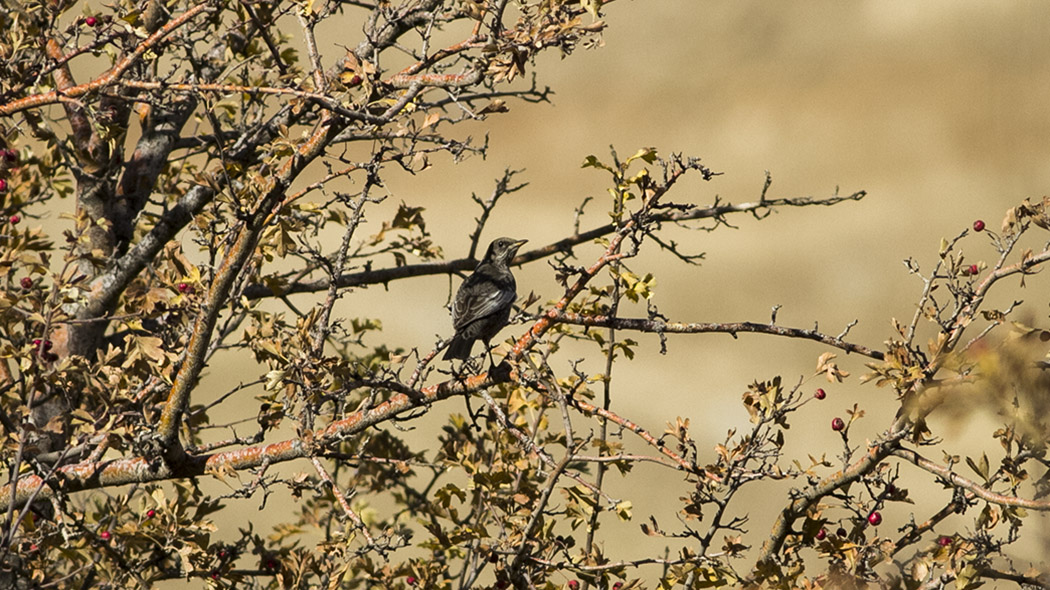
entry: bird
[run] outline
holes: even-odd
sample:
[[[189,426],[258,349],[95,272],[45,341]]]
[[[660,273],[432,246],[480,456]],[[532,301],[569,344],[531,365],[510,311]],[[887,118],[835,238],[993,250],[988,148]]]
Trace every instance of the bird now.
[[[444,355],[445,360],[457,359],[466,360],[471,356],[471,350],[476,340],[482,340],[487,348],[491,339],[509,322],[511,307],[517,297],[515,280],[509,267],[519,248],[528,241],[501,236],[491,242],[484,257],[469,277],[460,285],[452,304],[452,316],[455,333]]]

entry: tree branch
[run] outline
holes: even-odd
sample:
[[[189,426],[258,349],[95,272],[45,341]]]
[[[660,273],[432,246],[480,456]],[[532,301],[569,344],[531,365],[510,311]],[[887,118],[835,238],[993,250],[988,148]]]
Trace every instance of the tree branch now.
[[[684,334],[707,333],[727,333],[735,336],[741,332],[762,333],[794,338],[814,340],[845,351],[849,353],[856,353],[873,359],[884,360],[884,354],[880,351],[856,344],[812,330],[749,322],[711,323],[688,323],[668,322],[658,319],[632,318],[601,316],[592,316],[568,312],[564,312],[551,317],[553,322],[593,327],[615,327],[619,329],[657,334],[672,333]]]
[[[1042,511],[1050,511],[1050,501],[1030,500],[1013,496],[1008,496],[994,492],[970,480],[955,473],[945,466],[936,463],[922,456],[913,450],[904,448],[893,449],[892,455],[905,460],[927,471],[940,477],[953,486],[972,492],[975,496],[990,503],[1006,507],[1018,507],[1031,510]]]
[[[777,199],[690,209],[685,211],[663,211],[650,213],[650,221],[657,224],[669,222],[677,223],[692,220],[717,218],[734,213],[753,213],[766,209],[787,206],[827,206],[847,200],[859,200],[866,196],[866,191],[859,191],[845,197],[835,196],[823,199],[804,198],[794,199]],[[381,284],[385,285],[395,280],[468,271],[476,267],[476,261],[468,257],[442,262],[423,263],[345,274],[337,278],[339,287],[352,287]],[[513,265],[519,266],[557,254],[571,251],[574,246],[589,242],[617,231],[616,224],[609,223],[520,254],[513,260]],[[277,294],[270,286],[260,284],[247,287],[243,295],[250,299],[325,291],[329,285],[329,279],[324,278],[313,281],[304,281],[290,284]]]

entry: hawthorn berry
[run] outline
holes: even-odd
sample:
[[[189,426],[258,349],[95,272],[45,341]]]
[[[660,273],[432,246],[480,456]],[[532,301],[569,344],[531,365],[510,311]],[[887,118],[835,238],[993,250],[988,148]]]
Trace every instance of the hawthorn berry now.
[[[108,541],[110,540],[112,535],[111,535],[110,531],[106,530],[102,530],[99,534],[100,539],[104,541]]]
[[[831,426],[832,430],[837,431],[841,431],[845,428],[845,424],[843,420],[839,417],[835,417],[832,421]]]
[[[20,282],[21,287],[24,289],[29,289],[33,287],[33,280],[29,277],[23,277]]]
[[[146,517],[148,518],[152,518],[156,515],[156,511],[153,509],[148,509],[146,512]]]
[[[417,580],[414,576],[410,575],[406,577],[406,583],[410,585],[415,585]]]
[[[845,537],[847,536],[847,532],[845,528],[841,527],[839,527],[836,531],[836,535],[840,537]]]
[[[177,286],[177,290],[181,293],[185,294],[192,291],[192,286],[185,282],[180,282]]]
[[[881,515],[878,511],[874,511],[868,515],[867,520],[872,526],[878,526],[882,521]]]
[[[213,570],[210,574],[211,579],[215,580],[219,580],[220,574],[217,570]]]
[[[7,179],[4,179],[0,178],[0,192],[5,192],[8,188],[8,184],[6,180]]]
[[[814,393],[814,397],[819,400],[823,400],[826,396],[826,392],[822,388],[818,388]]]
[[[825,528],[821,528],[817,533],[815,538],[819,541],[823,540],[827,537],[827,532]]]
[[[618,581],[612,585],[612,590],[620,590],[623,586],[624,585],[622,581]]]
[[[19,215],[15,214],[15,215],[10,216],[8,222],[12,225],[16,225],[21,221],[21,217]]]
[[[94,27],[98,24],[98,20],[95,16],[90,16],[85,18],[84,23],[89,27]]]
[[[945,547],[949,546],[952,542],[952,538],[949,536],[943,535],[938,538],[937,542],[939,546]]]
[[[979,232],[983,231],[985,228],[985,224],[983,220],[977,219],[979,220],[974,221],[973,226],[974,231]]]
[[[278,569],[278,564],[277,560],[271,558],[266,560],[265,564],[265,568],[269,570],[274,570]]]
[[[579,586],[579,582],[576,580],[571,580],[568,582],[568,586],[569,590],[578,590]]]
[[[975,275],[979,273],[979,269],[977,265],[973,264],[968,267],[969,274],[971,275]]]

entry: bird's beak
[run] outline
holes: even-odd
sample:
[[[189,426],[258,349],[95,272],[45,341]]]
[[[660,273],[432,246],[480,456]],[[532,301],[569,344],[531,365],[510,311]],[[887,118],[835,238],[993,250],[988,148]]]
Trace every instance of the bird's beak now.
[[[507,259],[508,264],[512,263],[513,259],[517,257],[518,250],[529,240],[525,239],[513,241],[511,247],[509,250],[510,257],[508,261]]]

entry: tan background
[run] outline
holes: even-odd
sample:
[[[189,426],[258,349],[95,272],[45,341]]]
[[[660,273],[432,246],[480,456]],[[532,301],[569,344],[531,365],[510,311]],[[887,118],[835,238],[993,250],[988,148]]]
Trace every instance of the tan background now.
[[[389,175],[390,207],[400,201],[425,206],[428,226],[451,258],[465,255],[471,192],[486,196],[503,168],[524,168],[529,187],[498,208],[485,240],[504,233],[542,244],[571,231],[571,211],[585,196],[603,197],[606,178],[579,165],[588,153],[605,157],[611,144],[624,156],[645,145],[696,156],[723,175],[708,183],[683,184],[671,198],[707,205],[717,196],[732,203],[757,199],[767,169],[775,177],[771,196],[788,197],[868,190],[868,199],[835,207],[786,211],[761,222],[736,217],[739,229],[674,234],[689,250],[708,254],[703,266],[685,268],[655,251],[634,266],[658,274],[656,303],[671,319],[685,321],[768,321],[772,305],[782,304],[779,323],[837,333],[857,318],[850,339],[875,348],[890,336],[890,318],[910,319],[921,285],[900,262],[912,256],[928,269],[942,237],[953,237],[980,217],[997,229],[1007,208],[1050,189],[1050,111],[1050,8],[1039,2],[926,1],[792,2],[665,0],[651,2],[619,0],[607,6],[606,47],[561,58],[549,54],[538,63],[539,82],[554,87],[553,105],[510,104],[511,110],[460,132],[492,137],[488,160],[473,159],[455,167],[440,157],[433,169],[414,179]],[[671,337],[669,356],[659,356],[655,338],[644,338],[637,360],[617,367],[616,409],[657,433],[677,416],[690,417],[704,453],[731,427],[748,423],[739,398],[750,381],[782,375],[789,384],[811,371],[824,346],[763,335]],[[390,344],[424,349],[451,330],[445,309],[448,281],[440,278],[348,293],[337,307],[341,315],[382,318]],[[856,402],[870,413],[854,429],[855,445],[879,433],[892,414],[888,391],[856,384],[865,367],[852,356],[842,363],[854,376],[847,385],[829,387],[829,399],[793,417],[793,453],[834,456],[842,447],[826,425]],[[615,490],[635,502],[637,521],[625,528],[624,547],[607,547],[611,554],[629,559],[647,550],[636,524],[655,511],[671,529],[677,523],[662,508],[689,491],[674,474],[646,468],[632,483],[653,487]],[[950,499],[938,486],[915,487],[919,505],[894,504],[882,511],[888,523],[879,532],[892,536],[913,510],[920,520]],[[951,452],[965,453],[964,438],[995,452],[990,417],[977,417],[949,428]],[[763,538],[783,490],[742,503],[752,517],[753,543]],[[535,291],[548,300],[558,293],[550,269],[541,264],[519,272],[519,292]],[[1038,302],[1036,321],[1046,326],[1046,279],[1035,278],[1020,296]],[[984,236],[971,236],[964,244],[969,260],[990,260],[994,253]],[[266,530],[266,517],[283,516],[272,501],[265,513],[256,512],[257,501],[244,504],[257,530]],[[1040,541],[1017,550],[1020,568],[1040,560],[1047,543]],[[215,392],[248,377],[213,373]],[[582,227],[604,223],[600,205],[595,204]],[[900,472],[916,484],[930,479],[903,465]],[[434,407],[437,414],[463,410],[458,400]],[[419,432],[411,435],[423,446],[433,439]],[[221,525],[230,538],[240,522]],[[1043,518],[1036,514],[1029,522],[1039,531]],[[567,355],[556,368],[567,372]],[[580,418],[576,428],[595,427]]]

